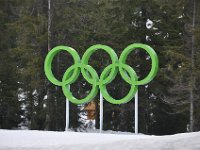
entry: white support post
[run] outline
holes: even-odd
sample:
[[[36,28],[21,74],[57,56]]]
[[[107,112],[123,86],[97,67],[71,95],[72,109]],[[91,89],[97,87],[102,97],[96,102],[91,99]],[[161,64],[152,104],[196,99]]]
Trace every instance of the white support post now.
[[[135,134],[138,134],[138,89],[135,95]]]
[[[65,131],[68,131],[69,127],[69,101],[66,97],[66,124]]]
[[[66,122],[65,131],[68,131],[69,127],[69,101],[66,97]]]
[[[100,93],[100,134],[102,132],[103,128],[103,97],[101,91]]]

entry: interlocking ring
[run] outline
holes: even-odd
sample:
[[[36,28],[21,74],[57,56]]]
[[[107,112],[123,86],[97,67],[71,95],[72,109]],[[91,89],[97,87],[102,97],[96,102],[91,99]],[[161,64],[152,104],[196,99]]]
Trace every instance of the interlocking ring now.
[[[45,59],[44,67],[45,73],[50,82],[58,86],[62,86],[63,93],[67,97],[70,102],[77,104],[83,104],[88,102],[92,100],[97,95],[99,88],[105,100],[113,104],[120,104],[128,102],[133,98],[138,89],[138,85],[143,85],[149,83],[156,76],[158,69],[158,58],[155,52],[150,46],[143,44],[135,43],[137,44],[132,44],[125,48],[120,56],[119,60],[114,50],[110,47],[105,45],[94,45],[88,48],[81,59],[78,54],[73,48],[65,46],[58,46],[52,49],[47,55]],[[148,75],[143,79],[139,81],[136,73],[133,68],[126,64],[127,57],[131,52],[137,48],[141,48],[145,50],[149,54],[151,59],[152,65],[151,69]],[[54,76],[52,72],[52,61],[56,54],[63,50],[69,52],[72,56],[74,61],[74,65],[70,66],[66,71],[63,76],[62,81],[57,80]],[[117,100],[110,96],[107,90],[106,85],[112,82],[115,78],[118,72],[118,70],[122,78],[126,82],[131,85],[130,89],[127,95],[121,99]],[[99,49],[101,49],[108,53],[111,59],[112,63],[105,68],[99,77],[96,71],[93,67],[88,64],[89,58],[90,60],[91,55]],[[89,94],[83,99],[79,99],[75,98],[70,90],[69,86],[76,81],[81,72],[87,82],[93,86]]]

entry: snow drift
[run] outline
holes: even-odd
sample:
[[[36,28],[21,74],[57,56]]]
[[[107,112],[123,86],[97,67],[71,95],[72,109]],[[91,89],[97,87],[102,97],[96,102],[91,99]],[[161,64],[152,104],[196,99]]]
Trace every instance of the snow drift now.
[[[200,150],[200,132],[186,133],[179,134],[168,136],[152,136],[142,135],[126,134],[96,133],[59,132],[43,131],[18,130],[17,130],[0,130],[0,150],[25,150],[23,149],[30,150]]]

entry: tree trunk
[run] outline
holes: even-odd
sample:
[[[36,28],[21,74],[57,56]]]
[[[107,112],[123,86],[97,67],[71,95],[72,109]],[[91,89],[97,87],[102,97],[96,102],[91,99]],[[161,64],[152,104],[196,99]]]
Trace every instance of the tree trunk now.
[[[194,39],[195,21],[196,7],[196,0],[193,0],[193,12],[192,27],[192,32],[191,47],[191,65],[192,71],[191,76],[191,80],[190,95],[190,132],[193,132],[194,130],[194,84],[195,86],[194,71],[195,67],[194,58],[195,53],[194,46],[195,45],[194,42],[195,42]]]
[[[50,103],[51,99],[51,95],[50,88],[50,83],[51,82],[47,81],[47,107],[46,122],[46,129],[49,130],[50,130],[50,120],[51,120],[50,116],[51,106],[50,108],[51,102]],[[52,15],[52,11],[51,6],[52,4],[52,0],[48,0],[48,53],[51,49],[51,27]]]

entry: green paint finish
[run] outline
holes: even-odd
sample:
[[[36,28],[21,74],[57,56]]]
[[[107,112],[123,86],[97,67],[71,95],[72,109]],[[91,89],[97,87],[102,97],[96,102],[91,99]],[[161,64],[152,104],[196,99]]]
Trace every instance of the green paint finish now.
[[[149,46],[144,44],[136,43],[130,45],[124,49],[119,59],[117,55],[114,50],[110,47],[105,45],[94,45],[88,48],[81,59],[78,54],[73,48],[65,46],[58,46],[52,49],[47,55],[45,60],[44,67],[45,73],[49,81],[58,86],[62,86],[63,93],[67,97],[70,102],[77,104],[83,104],[91,101],[97,95],[99,88],[105,100],[113,104],[120,104],[128,102],[133,98],[138,89],[138,85],[143,85],[149,83],[156,76],[158,69],[159,64],[157,55],[153,49]],[[136,73],[133,68],[126,64],[127,57],[131,52],[138,48],[144,49],[151,57],[152,67],[148,75],[142,80],[138,80]],[[74,65],[70,66],[66,71],[63,76],[62,81],[57,80],[54,76],[52,72],[52,62],[55,55],[61,51],[66,51],[71,54],[74,60]],[[107,90],[106,85],[112,82],[115,78],[118,72],[118,70],[122,77],[127,83],[131,85],[130,89],[127,95],[121,99],[115,99],[109,95]],[[103,50],[108,53],[111,59],[112,63],[104,69],[99,77],[96,71],[93,67],[88,64],[89,58],[90,60],[91,55],[99,49]],[[79,99],[75,98],[70,90],[70,84],[74,83],[77,79],[80,74],[81,73],[87,82],[93,86],[89,94],[83,99]]]

